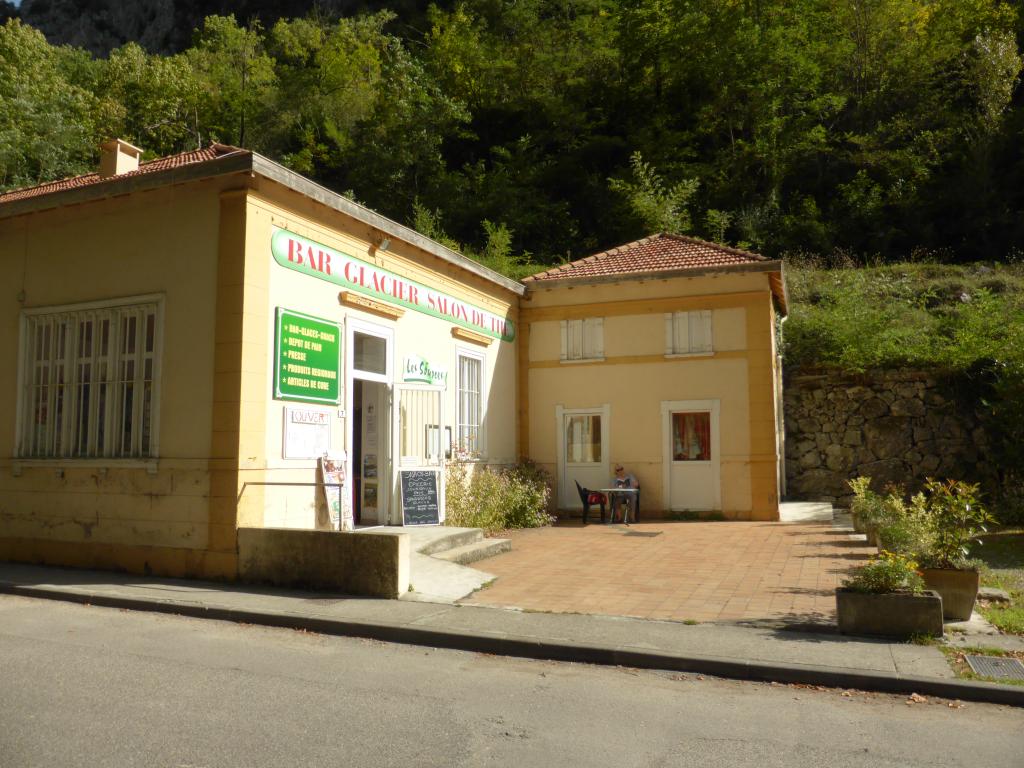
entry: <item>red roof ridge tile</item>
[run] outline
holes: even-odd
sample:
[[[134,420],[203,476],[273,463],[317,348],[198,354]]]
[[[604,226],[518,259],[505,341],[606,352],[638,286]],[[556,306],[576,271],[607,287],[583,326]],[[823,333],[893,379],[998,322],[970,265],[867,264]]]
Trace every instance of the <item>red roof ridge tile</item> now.
[[[675,239],[684,242],[690,242],[726,252],[731,254],[748,258],[758,261],[770,261],[771,259],[761,254],[732,246],[717,243],[692,236],[673,233],[660,233],[660,236]]]
[[[543,271],[524,278],[525,283],[574,277],[593,278],[693,269],[702,269],[748,263],[766,262],[771,260],[763,255],[681,234],[659,232]]]

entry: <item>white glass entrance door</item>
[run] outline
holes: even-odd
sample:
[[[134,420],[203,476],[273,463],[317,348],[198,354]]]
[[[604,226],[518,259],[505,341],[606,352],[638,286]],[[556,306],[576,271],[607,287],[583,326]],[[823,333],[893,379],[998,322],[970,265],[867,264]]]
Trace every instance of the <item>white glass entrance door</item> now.
[[[439,522],[443,522],[445,517],[443,468],[445,455],[451,448],[451,429],[445,426],[443,415],[443,389],[439,387],[406,384],[395,386],[397,410],[395,444],[400,470],[416,469],[437,471],[439,477],[438,486]]]
[[[718,400],[708,401],[685,401],[663,402],[662,407],[664,443],[665,490],[669,508],[674,511],[712,511],[721,509],[719,437],[718,422]]]
[[[388,524],[392,517],[393,480],[392,441],[392,359],[393,331],[389,328],[351,318],[347,323],[347,361],[346,412],[348,416],[349,476],[352,496],[351,501],[356,522],[361,525]]]
[[[581,503],[576,484],[588,489],[606,488],[610,481],[608,446],[610,408],[604,407],[592,409],[555,409],[558,422],[559,455],[559,509],[581,509]]]

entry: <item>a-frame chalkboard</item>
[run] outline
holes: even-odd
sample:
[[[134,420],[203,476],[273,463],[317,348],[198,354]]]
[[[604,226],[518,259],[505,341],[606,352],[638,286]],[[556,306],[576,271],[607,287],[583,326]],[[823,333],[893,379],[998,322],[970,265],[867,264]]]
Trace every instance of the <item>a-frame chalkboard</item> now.
[[[403,526],[439,525],[439,472],[435,470],[400,470]]]

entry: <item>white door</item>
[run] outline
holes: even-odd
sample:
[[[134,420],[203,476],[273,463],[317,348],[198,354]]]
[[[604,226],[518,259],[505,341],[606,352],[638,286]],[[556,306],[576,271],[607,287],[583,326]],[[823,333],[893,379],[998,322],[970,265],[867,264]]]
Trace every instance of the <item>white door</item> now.
[[[451,451],[451,433],[443,418],[443,388],[434,385],[395,385],[397,409],[395,424],[396,431],[393,442],[397,459],[397,469],[426,469],[436,471],[439,476],[438,485],[438,521],[443,522],[445,517],[444,459],[446,451]],[[400,499],[400,488],[396,479],[395,499]],[[396,524],[402,523],[400,511],[396,509]]]
[[[664,475],[665,496],[672,511],[712,511],[721,509],[719,432],[719,400],[700,401],[667,401],[662,403]]]
[[[556,408],[556,418],[558,422],[559,509],[581,509],[581,502],[575,483],[587,489],[606,488],[610,482],[610,476],[608,455],[610,408],[606,405],[601,407],[588,409],[570,409]]]
[[[346,413],[350,415],[350,433],[355,426],[351,419],[354,412],[354,381],[359,380],[362,384],[361,456],[354,456],[354,435],[349,435],[348,468],[347,477],[355,479],[358,475],[361,479],[359,488],[362,523],[387,524],[395,518],[391,503],[393,491],[392,431],[393,329],[349,317],[347,321],[346,356]],[[353,461],[361,461],[358,473],[354,471]]]

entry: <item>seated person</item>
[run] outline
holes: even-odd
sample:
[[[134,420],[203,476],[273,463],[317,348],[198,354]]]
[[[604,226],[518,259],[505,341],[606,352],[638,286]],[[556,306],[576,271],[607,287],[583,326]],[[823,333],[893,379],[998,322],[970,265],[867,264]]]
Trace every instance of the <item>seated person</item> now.
[[[633,521],[636,522],[636,512],[637,496],[633,493],[615,493],[614,491],[609,494],[610,512],[610,520],[614,523],[616,511],[621,504],[626,504],[626,511],[623,518],[624,523],[629,524],[629,512],[632,512]],[[616,463],[614,470],[615,474],[612,479],[610,488],[628,488],[639,489],[639,483],[635,475],[631,473],[626,473],[623,465]]]

